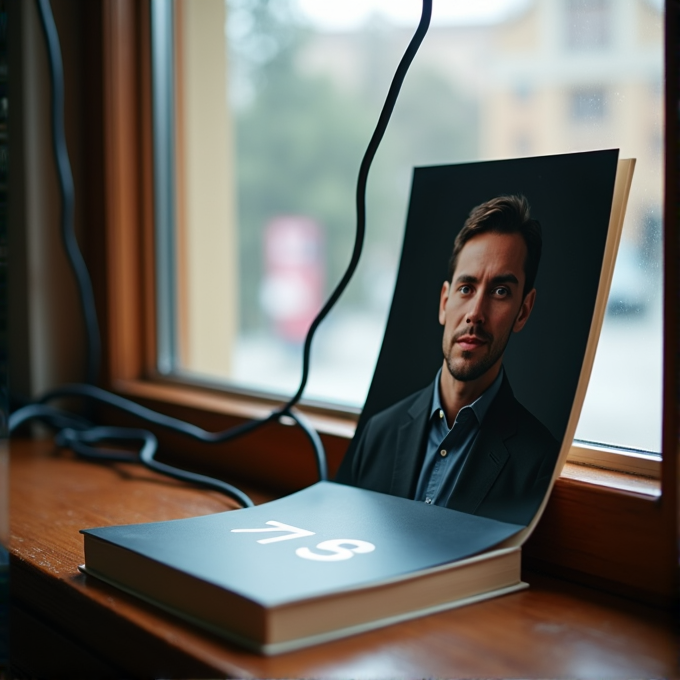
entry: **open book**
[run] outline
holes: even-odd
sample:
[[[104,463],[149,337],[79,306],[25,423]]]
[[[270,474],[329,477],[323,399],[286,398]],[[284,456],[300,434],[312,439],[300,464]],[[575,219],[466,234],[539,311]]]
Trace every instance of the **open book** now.
[[[536,282],[538,294],[530,323],[506,351],[503,364],[518,400],[542,423],[557,443],[554,464],[538,497],[523,521],[493,517],[486,510],[462,512],[343,484],[321,483],[282,499],[253,508],[176,521],[85,530],[85,572],[158,605],[238,643],[265,654],[273,654],[524,588],[520,578],[521,546],[538,522],[552,485],[568,455],[588,383],[607,300],[634,165],[634,161],[619,161],[617,150],[596,152],[416,169],[400,270],[384,343],[355,442],[371,417],[431,382],[441,362],[441,329],[437,323],[436,304],[454,239],[471,208],[495,196],[521,194],[531,203],[533,216],[543,224],[543,258]],[[346,470],[357,454],[355,445],[348,452]]]

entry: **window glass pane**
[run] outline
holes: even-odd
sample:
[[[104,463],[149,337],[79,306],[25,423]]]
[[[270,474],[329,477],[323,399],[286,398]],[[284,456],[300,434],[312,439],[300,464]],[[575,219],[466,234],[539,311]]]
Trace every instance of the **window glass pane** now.
[[[567,42],[568,48],[573,50],[596,49],[605,49],[610,45],[612,37],[612,15],[613,11],[612,0],[568,0],[567,7]]]
[[[419,18],[420,4],[368,0],[358,3],[303,0],[179,0],[175,5],[176,236],[174,334],[168,345],[176,348],[171,372],[230,383],[237,387],[290,395],[298,386],[304,333],[348,263],[354,236],[356,174],[395,68]],[[360,407],[366,395],[380,345],[396,274],[413,166],[618,147],[622,156],[638,158],[611,295],[591,385],[577,437],[659,451],[660,445],[661,355],[661,270],[663,15],[659,0],[481,0],[475,3],[435,3],[432,27],[410,71],[369,179],[367,237],[362,260],[353,282],[315,337],[307,398]]]

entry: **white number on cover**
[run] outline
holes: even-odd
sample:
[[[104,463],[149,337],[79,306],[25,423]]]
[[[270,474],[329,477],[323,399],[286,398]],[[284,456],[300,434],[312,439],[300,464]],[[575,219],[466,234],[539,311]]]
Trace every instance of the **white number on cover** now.
[[[258,540],[258,543],[265,544],[309,536],[313,535],[316,533],[273,520],[265,522],[272,528],[237,529],[230,530],[231,532],[238,533],[271,532],[289,532],[285,535]]]
[[[333,539],[320,542],[316,547],[319,549],[329,551],[330,554],[326,554],[313,552],[307,547],[297,548],[296,553],[299,557],[312,560],[323,561],[337,561],[346,560],[352,558],[355,553],[369,553],[376,549],[372,543],[366,541],[350,539]],[[349,548],[342,546],[354,546]]]

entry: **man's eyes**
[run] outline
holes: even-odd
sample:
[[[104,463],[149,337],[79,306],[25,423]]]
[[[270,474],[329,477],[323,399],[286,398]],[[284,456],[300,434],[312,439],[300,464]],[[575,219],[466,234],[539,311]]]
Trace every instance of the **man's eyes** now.
[[[504,286],[496,286],[490,290],[491,295],[502,298],[510,295],[510,291],[508,287]],[[466,296],[470,295],[474,293],[474,289],[471,285],[463,284],[458,288],[458,292],[462,295]]]

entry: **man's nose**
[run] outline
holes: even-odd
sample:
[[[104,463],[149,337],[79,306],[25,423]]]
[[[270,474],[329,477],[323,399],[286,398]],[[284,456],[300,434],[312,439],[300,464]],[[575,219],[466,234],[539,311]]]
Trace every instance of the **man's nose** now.
[[[483,295],[475,295],[470,301],[466,316],[466,323],[473,325],[482,324],[485,320]]]

